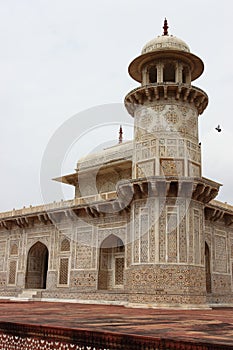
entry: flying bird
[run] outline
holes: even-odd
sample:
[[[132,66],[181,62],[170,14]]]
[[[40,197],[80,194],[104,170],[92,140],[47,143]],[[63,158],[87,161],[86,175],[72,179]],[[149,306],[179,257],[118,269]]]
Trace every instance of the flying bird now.
[[[221,132],[221,129],[219,124],[215,129],[219,132]]]

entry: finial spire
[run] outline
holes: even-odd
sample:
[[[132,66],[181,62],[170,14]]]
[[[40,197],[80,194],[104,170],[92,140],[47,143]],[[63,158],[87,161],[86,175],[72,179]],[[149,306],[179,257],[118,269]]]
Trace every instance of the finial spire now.
[[[123,140],[123,132],[122,127],[120,124],[119,135],[119,144],[121,144]]]
[[[165,17],[163,29],[164,29],[163,35],[166,36],[168,35],[168,27],[169,29],[168,23],[166,18]]]

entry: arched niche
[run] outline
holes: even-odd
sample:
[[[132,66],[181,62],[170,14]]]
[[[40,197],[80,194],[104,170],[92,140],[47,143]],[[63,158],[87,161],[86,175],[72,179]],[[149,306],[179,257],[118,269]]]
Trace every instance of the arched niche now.
[[[176,81],[176,67],[175,63],[171,62],[167,63],[164,64],[163,77],[163,81],[166,82],[171,82],[175,83]]]
[[[98,284],[98,289],[103,290],[111,290],[117,288],[124,288],[124,275],[125,253],[125,247],[123,241],[118,237],[114,235],[109,235],[102,243],[100,247],[99,254],[99,261]]]
[[[148,73],[149,77],[149,83],[157,83],[157,70],[156,66],[153,66],[149,67]]]
[[[64,252],[70,251],[70,243],[69,239],[65,238],[63,240],[62,238],[61,245],[61,251]]]
[[[49,255],[47,247],[42,243],[38,241],[32,246],[28,252],[27,261],[26,275],[25,280],[25,288],[30,289],[46,289],[46,283],[48,267],[48,257]]]

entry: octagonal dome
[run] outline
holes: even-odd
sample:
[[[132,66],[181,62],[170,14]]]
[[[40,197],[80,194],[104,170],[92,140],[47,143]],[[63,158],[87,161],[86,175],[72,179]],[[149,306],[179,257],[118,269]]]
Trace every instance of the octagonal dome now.
[[[176,50],[186,52],[190,52],[189,46],[182,40],[174,36],[170,35],[163,35],[155,38],[150,41],[144,46],[142,50],[142,54],[163,50]]]

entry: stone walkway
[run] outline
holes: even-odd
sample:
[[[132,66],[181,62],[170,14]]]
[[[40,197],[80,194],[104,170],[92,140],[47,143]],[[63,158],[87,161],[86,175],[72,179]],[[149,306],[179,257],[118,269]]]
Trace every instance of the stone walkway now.
[[[112,333],[130,334],[178,340],[204,342],[219,344],[231,345],[233,350],[233,309],[227,308],[221,308],[210,310],[170,310],[148,309],[135,309],[118,306],[97,305],[70,303],[32,302],[12,302],[4,300],[0,301],[0,322],[11,322],[34,325],[41,325],[66,328],[111,332]]]

